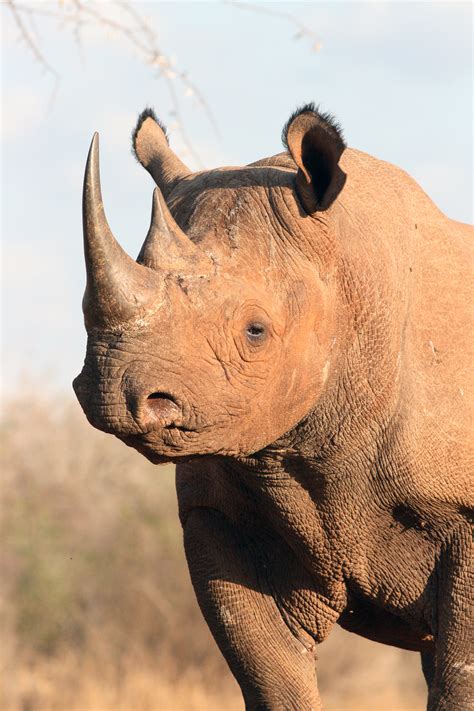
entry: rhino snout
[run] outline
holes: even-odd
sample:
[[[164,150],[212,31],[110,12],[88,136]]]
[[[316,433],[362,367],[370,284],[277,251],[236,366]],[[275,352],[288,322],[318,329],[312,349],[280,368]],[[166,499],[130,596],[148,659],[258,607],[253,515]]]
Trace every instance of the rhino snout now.
[[[145,382],[145,378],[129,377],[125,378],[125,382],[107,383],[108,387],[104,387],[104,382],[90,377],[86,367],[81,374],[74,379],[73,386],[77,397],[89,421],[97,428],[117,435],[140,434],[183,425],[183,408],[176,396],[162,389],[155,389]]]

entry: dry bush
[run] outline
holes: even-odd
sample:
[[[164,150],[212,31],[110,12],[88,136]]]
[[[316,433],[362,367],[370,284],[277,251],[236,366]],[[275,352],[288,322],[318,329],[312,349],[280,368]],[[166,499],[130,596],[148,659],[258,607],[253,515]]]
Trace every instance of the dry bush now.
[[[32,396],[37,388],[5,404],[1,427],[2,443],[2,694],[0,708],[4,711],[141,711],[210,709],[243,709],[239,691],[208,632],[195,601],[184,560],[171,467],[155,467],[113,438],[90,428],[75,402],[64,403],[64,396]],[[319,679],[327,711],[381,709],[396,711],[423,709],[425,692],[416,655],[377,645],[338,630],[319,648]]]

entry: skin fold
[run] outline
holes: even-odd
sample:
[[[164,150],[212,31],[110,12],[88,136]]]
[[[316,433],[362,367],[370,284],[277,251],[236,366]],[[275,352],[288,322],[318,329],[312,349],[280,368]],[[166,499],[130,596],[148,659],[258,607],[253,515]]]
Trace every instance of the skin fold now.
[[[150,230],[136,262],[124,254],[107,226],[100,193],[97,138],[91,147],[84,186],[84,236],[88,279],[84,304],[88,343],[84,367],[73,386],[91,425],[113,434],[157,464],[176,461],[177,490],[188,566],[201,610],[242,691],[247,709],[321,709],[316,677],[316,649],[336,624],[372,640],[420,652],[428,689],[428,711],[459,711],[473,707],[472,606],[472,408],[472,286],[471,229],[444,216],[415,182],[399,168],[345,146],[339,126],[311,104],[294,113],[283,130],[287,151],[249,166],[191,173],[169,148],[164,129],[150,109],[141,114],[133,137],[135,154],[157,183]]]

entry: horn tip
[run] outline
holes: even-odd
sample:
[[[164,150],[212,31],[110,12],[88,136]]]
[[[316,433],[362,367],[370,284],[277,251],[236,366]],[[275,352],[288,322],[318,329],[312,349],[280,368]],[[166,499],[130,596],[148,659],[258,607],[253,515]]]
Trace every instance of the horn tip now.
[[[152,224],[157,220],[163,221],[163,197],[161,191],[159,187],[155,187],[153,191],[152,208]]]
[[[99,134],[96,130],[93,135],[90,146],[90,152],[97,151],[99,147]]]
[[[155,187],[153,191],[153,204],[157,206],[162,206],[164,199],[163,200],[163,195],[159,187]]]
[[[92,138],[88,154],[87,165],[92,161],[97,161],[99,152],[99,136],[98,132],[95,132]]]

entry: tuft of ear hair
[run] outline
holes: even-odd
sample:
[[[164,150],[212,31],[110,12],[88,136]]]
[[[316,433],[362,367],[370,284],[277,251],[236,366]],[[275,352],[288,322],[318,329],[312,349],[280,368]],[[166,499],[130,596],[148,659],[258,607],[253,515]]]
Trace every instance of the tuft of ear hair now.
[[[139,114],[136,125],[132,133],[132,152],[136,159],[140,162],[137,152],[137,147],[136,143],[138,134],[142,126],[146,119],[151,118],[162,130],[167,142],[169,145],[169,140],[166,127],[163,123],[157,116],[153,108],[149,107],[145,107],[145,109]]]
[[[290,153],[298,168],[295,184],[297,194],[307,214],[328,209],[338,195],[344,185],[346,177],[338,164],[341,156],[346,147],[341,127],[330,113],[322,112],[312,102],[297,109],[290,117],[282,130],[282,140],[285,147]]]
[[[346,145],[343,134],[343,130],[340,124],[334,115],[328,112],[324,112],[320,110],[319,106],[316,106],[314,102],[310,102],[298,108],[292,113],[282,130],[282,142],[287,151],[289,150],[288,141],[288,130],[295,119],[300,115],[306,113],[311,113],[318,119],[324,129],[333,136],[335,140],[339,140],[345,148]]]

